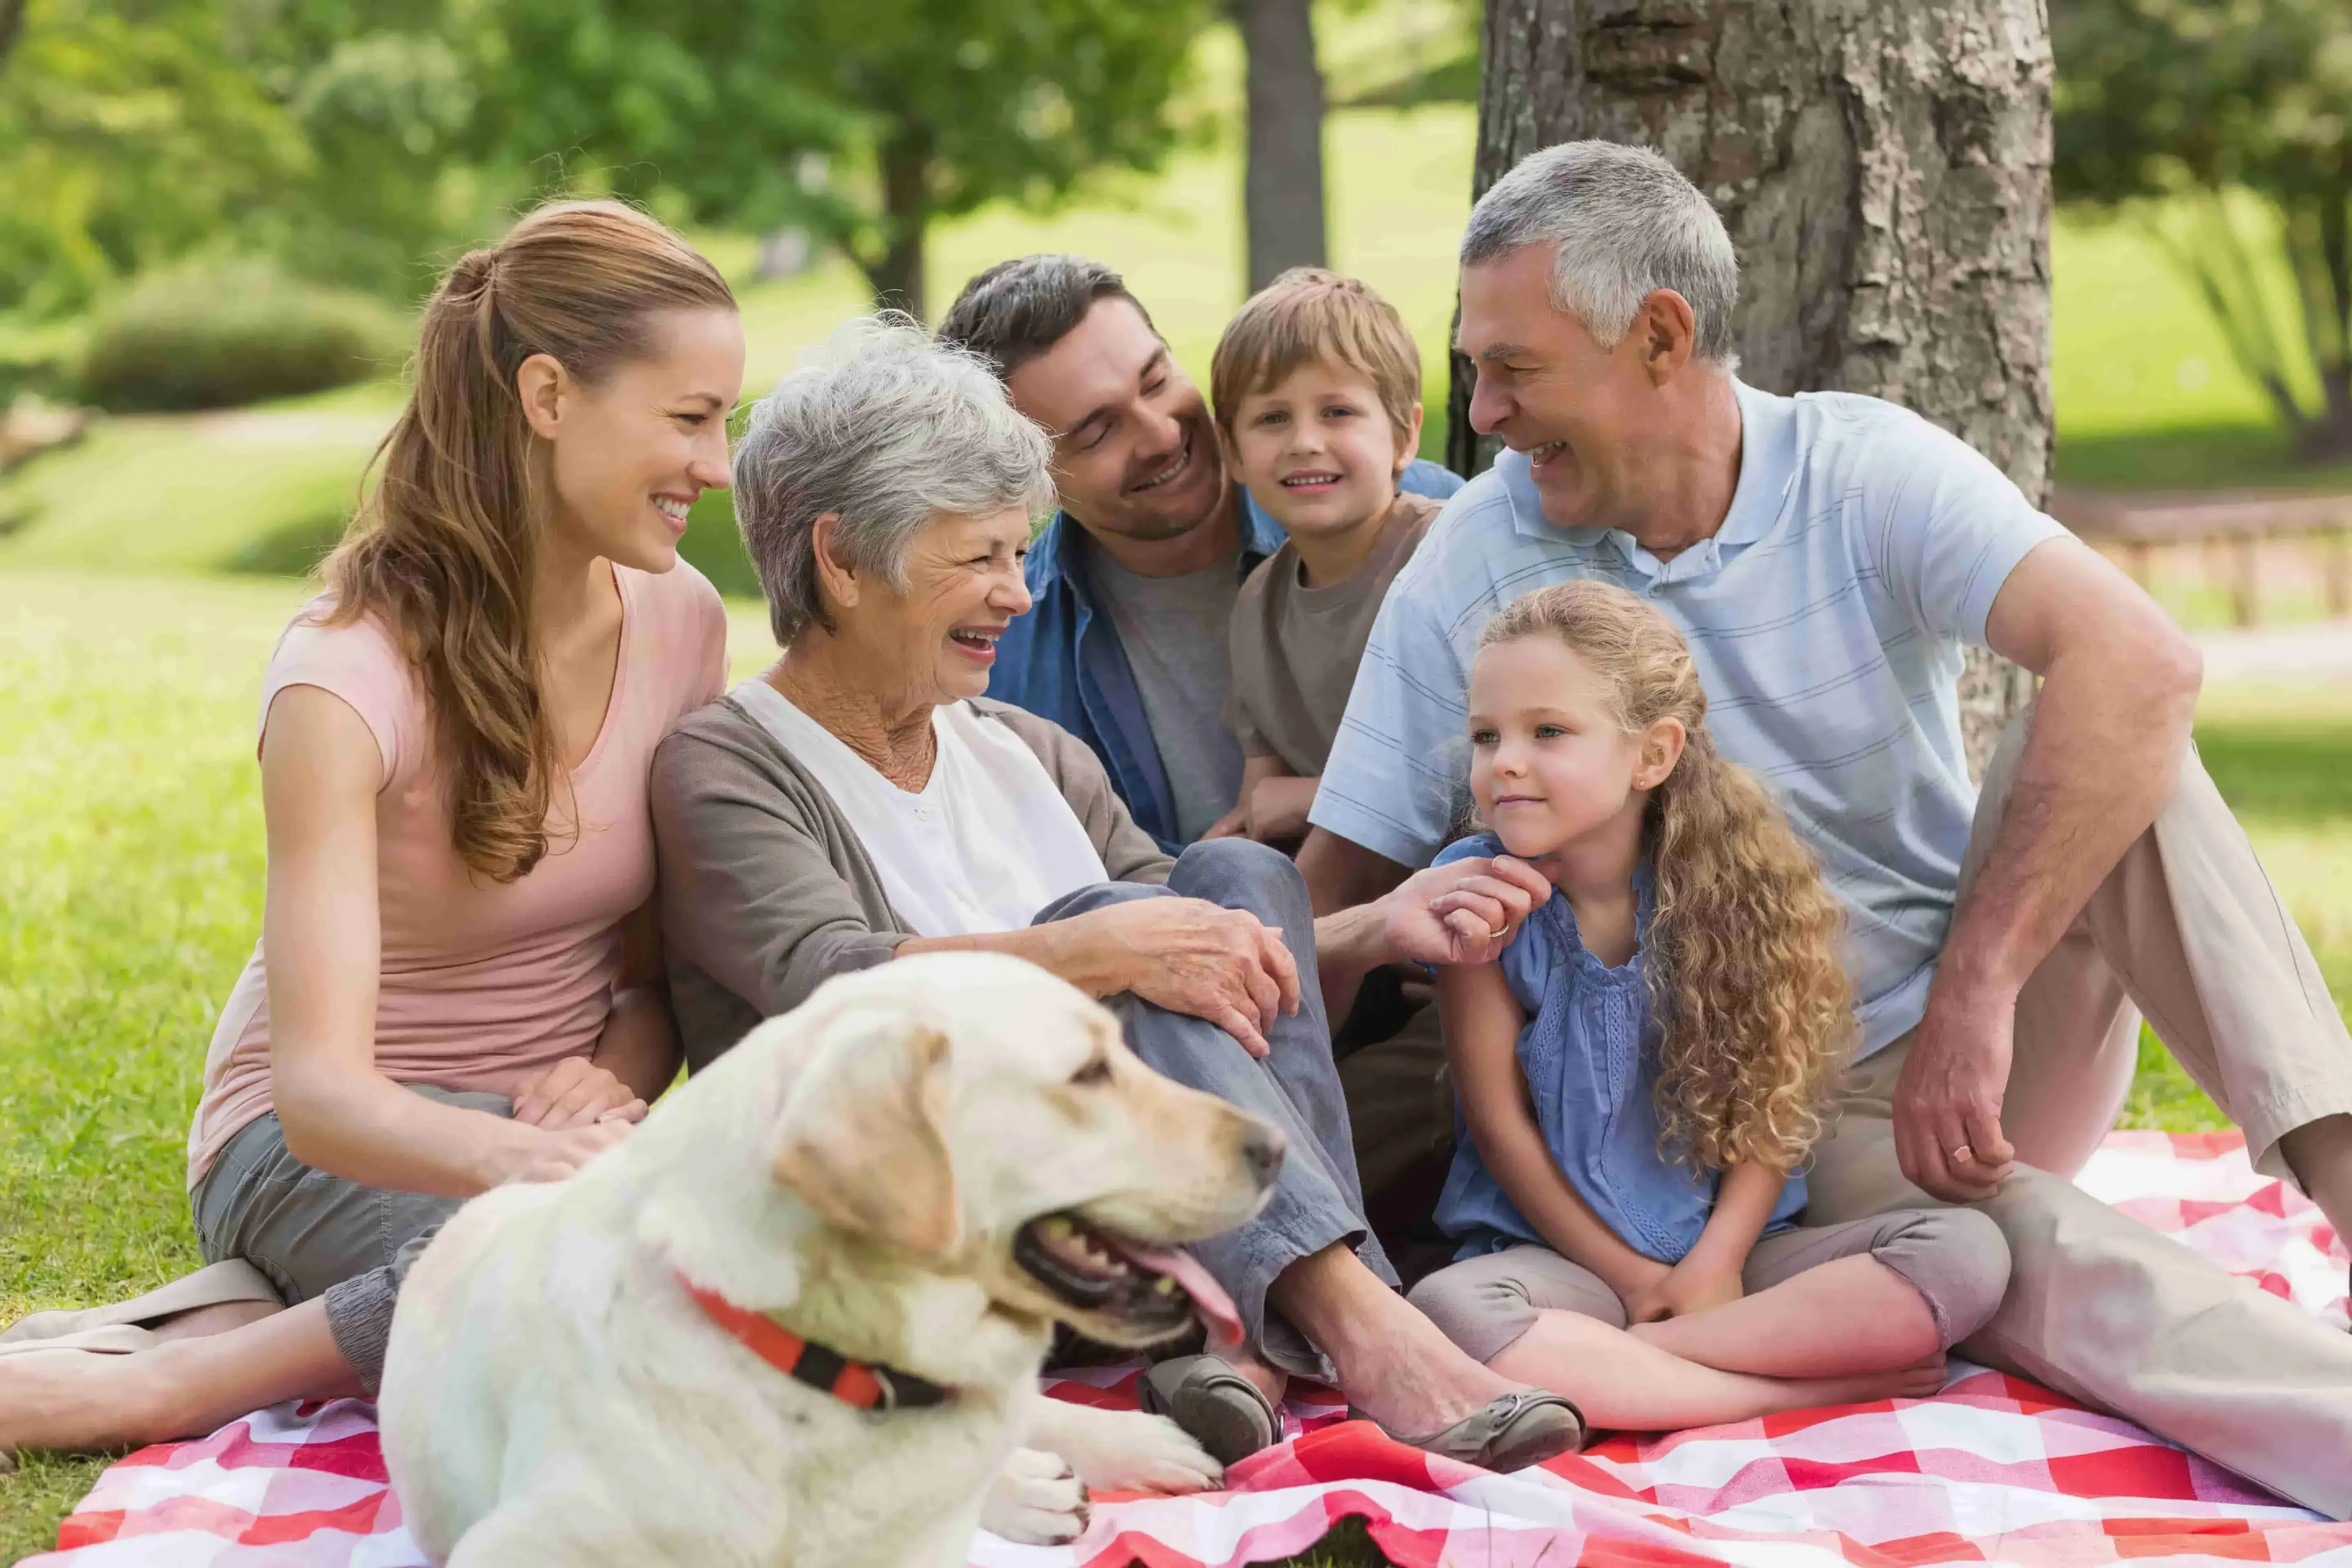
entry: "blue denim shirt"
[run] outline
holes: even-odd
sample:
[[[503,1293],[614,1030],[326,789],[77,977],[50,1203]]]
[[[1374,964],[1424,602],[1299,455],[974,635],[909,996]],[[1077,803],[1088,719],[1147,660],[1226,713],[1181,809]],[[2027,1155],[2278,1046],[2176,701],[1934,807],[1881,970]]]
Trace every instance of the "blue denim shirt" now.
[[[988,695],[1053,721],[1094,749],[1136,821],[1171,854],[1182,849],[1171,794],[1131,670],[1112,619],[1094,597],[1083,565],[1084,531],[1058,510],[1033,542],[1024,571],[1034,605],[1000,637]],[[1286,535],[1244,489],[1239,574],[1244,577],[1284,542]],[[1463,479],[1440,465],[1416,458],[1400,479],[1400,490],[1443,499],[1462,489]]]
[[[1538,1128],[1558,1168],[1606,1226],[1634,1250],[1664,1263],[1677,1263],[1697,1241],[1715,1205],[1720,1173],[1696,1171],[1660,1152],[1654,1100],[1660,1071],[1660,1037],[1651,1016],[1644,963],[1655,887],[1647,862],[1637,868],[1637,952],[1623,965],[1612,969],[1582,945],[1568,899],[1556,896],[1540,907],[1507,948],[1500,961],[1507,985],[1528,1017],[1517,1042],[1517,1063],[1528,1082]],[[1442,1229],[1461,1240],[1457,1261],[1525,1244],[1550,1245],[1519,1212],[1485,1165],[1457,1111],[1457,1149],[1435,1215]],[[1806,1183],[1801,1174],[1789,1179],[1772,1211],[1767,1232],[1788,1228],[1807,1201]],[[1448,847],[1436,862],[1502,852],[1493,835],[1480,835]]]

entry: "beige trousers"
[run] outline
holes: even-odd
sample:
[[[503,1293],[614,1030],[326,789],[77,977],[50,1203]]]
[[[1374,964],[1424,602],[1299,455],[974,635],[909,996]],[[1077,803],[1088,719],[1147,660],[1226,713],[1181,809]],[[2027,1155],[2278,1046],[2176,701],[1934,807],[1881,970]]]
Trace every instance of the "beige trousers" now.
[[[1960,1352],[2133,1420],[2307,1506],[2340,1519],[2352,1515],[2352,1340],[2079,1190],[2071,1181],[2112,1124],[2132,1079],[2139,1013],[2221,1108],[2242,1128],[2258,1168],[2292,1181],[2278,1147],[2284,1133],[2324,1115],[2352,1112],[2352,1045],[2308,949],[2192,748],[2172,795],[2021,992],[2002,1121],[2021,1165],[1994,1197],[1974,1205],[1999,1224],[2012,1251],[2011,1286],[1998,1313]],[[1820,1226],[1935,1203],[1900,1174],[1893,1133],[1892,1096],[1913,1038],[1906,1034],[1850,1071],[1832,1134],[1818,1148],[1806,1223]],[[1987,853],[2021,751],[2031,710],[2010,726],[1986,778],[1960,881],[1965,889]]]

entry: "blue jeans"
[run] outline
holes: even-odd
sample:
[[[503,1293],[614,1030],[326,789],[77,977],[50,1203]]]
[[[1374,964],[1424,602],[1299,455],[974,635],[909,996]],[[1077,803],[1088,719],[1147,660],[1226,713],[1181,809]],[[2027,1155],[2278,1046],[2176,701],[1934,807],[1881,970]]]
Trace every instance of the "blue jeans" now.
[[[1336,1071],[1315,957],[1314,921],[1307,889],[1293,862],[1276,850],[1243,839],[1198,842],[1181,853],[1164,888],[1130,883],[1101,883],[1067,895],[1041,910],[1032,923],[1044,924],[1139,898],[1190,897],[1250,913],[1280,932],[1297,966],[1301,1006],[1265,1032],[1271,1053],[1258,1060],[1218,1026],[1126,994],[1112,1000],[1130,1048],[1160,1074],[1263,1117],[1283,1130],[1289,1146],[1267,1205],[1248,1224],[1191,1247],[1192,1254],[1235,1300],[1252,1349],[1269,1363],[1300,1375],[1329,1382],[1335,1374],[1325,1355],[1265,1304],[1268,1286],[1289,1264],[1336,1244],[1349,1246],[1382,1281],[1395,1287],[1398,1278],[1366,1222],[1345,1100]]]

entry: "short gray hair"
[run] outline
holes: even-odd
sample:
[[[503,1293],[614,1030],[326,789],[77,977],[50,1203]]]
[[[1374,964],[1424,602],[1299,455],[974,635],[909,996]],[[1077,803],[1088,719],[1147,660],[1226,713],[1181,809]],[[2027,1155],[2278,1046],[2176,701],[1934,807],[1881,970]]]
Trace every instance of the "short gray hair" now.
[[[1655,289],[1669,289],[1686,300],[1695,316],[1696,356],[1730,367],[1737,364],[1733,317],[1738,296],[1738,258],[1721,219],[1705,195],[1661,155],[1646,149],[1601,141],[1579,141],[1545,148],[1522,160],[1479,199],[1468,219],[1458,258],[1465,268],[1538,243],[1557,246],[1549,289],[1552,305],[1575,315],[1600,343],[1614,346],[1629,331],[1643,300]]]
[[[904,312],[887,311],[845,323],[752,408],[732,459],[732,481],[739,528],[767,600],[775,639],[785,646],[813,624],[834,631],[818,584],[813,529],[824,513],[839,514],[833,543],[849,566],[905,589],[907,551],[938,513],[982,517],[1021,506],[1034,518],[1051,509],[1055,495],[1046,435],[1013,408],[988,360],[941,342]]]

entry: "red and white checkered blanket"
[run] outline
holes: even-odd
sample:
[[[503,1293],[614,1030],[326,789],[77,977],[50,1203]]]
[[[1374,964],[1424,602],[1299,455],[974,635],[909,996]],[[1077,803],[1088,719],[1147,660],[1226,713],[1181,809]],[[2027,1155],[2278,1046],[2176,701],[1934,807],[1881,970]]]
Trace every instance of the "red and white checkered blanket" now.
[[[2352,1564],[2352,1526],[2327,1523],[2117,1420],[2083,1411],[2026,1382],[1958,1367],[1937,1398],[1804,1412],[1654,1439],[1616,1438],[1535,1471],[1498,1477],[1396,1446],[1326,1398],[1295,1401],[1287,1414],[1296,1438],[1236,1468],[1228,1491],[1189,1499],[1102,1500],[1087,1537],[1071,1548],[1024,1548],[983,1534],[971,1551],[978,1568],[1215,1568],[1269,1561],[1307,1550],[1339,1518],[1360,1515],[1393,1563],[1517,1568],[1591,1563],[1666,1568],[1705,1563],[1921,1568],[1932,1563],[1995,1562],[2059,1568],[2137,1557]],[[60,1531],[59,1552],[26,1560],[41,1568],[401,1568],[421,1563],[387,1488],[369,1406],[348,1401],[264,1411],[199,1441],[142,1449],[109,1469]],[[2346,1251],[2309,1204],[2251,1171],[2237,1136],[2121,1133],[2110,1139],[2081,1179],[2085,1187],[2263,1287],[2343,1324]],[[1108,1370],[1048,1381],[1054,1394],[1091,1403],[1131,1403],[1135,1371]]]

